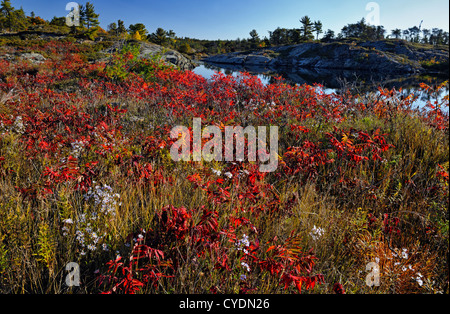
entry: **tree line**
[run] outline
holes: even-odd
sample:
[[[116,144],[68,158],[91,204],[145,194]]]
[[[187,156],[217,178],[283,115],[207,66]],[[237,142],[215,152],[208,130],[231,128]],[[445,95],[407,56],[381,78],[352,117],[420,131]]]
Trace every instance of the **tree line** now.
[[[435,45],[449,45],[449,32],[436,28],[430,30],[415,26],[405,30],[395,29],[389,35],[383,26],[374,26],[367,23],[364,18],[357,22],[345,25],[337,35],[331,28],[324,31],[323,24],[320,20],[314,21],[308,16],[304,16],[299,21],[300,28],[283,28],[279,27],[272,31],[268,31],[268,36],[261,37],[255,29],[251,30],[248,38],[238,38],[235,40],[203,40],[186,37],[177,37],[173,30],[166,31],[162,28],[157,28],[154,33],[149,33],[144,24],[140,23],[130,25],[128,29],[124,27],[124,22],[120,20],[116,23],[111,23],[108,27],[108,33],[118,36],[126,34],[129,37],[141,40],[147,40],[154,43],[171,48],[176,49],[184,53],[203,52],[210,54],[223,53],[286,45],[290,45],[313,41],[330,42],[344,40],[357,40],[370,41],[381,40],[389,38],[402,39],[412,42]],[[320,34],[324,35],[319,39]]]
[[[66,17],[53,17],[52,21],[47,21],[38,16],[32,11],[28,17],[22,8],[16,10],[12,5],[10,0],[2,0],[0,6],[0,31],[5,32],[13,32],[39,29],[44,30],[53,29],[49,26],[58,27],[67,27],[66,22]],[[80,31],[83,35],[93,39],[101,33],[107,33],[99,27],[99,15],[95,11],[94,5],[88,1],[85,5],[79,5],[79,26],[71,26],[71,32],[76,33]]]
[[[376,26],[368,24],[363,17],[359,22],[345,25],[339,34],[335,34],[334,30],[328,29],[324,32],[322,22],[320,21],[312,21],[307,15],[300,20],[302,27],[289,29],[283,28],[278,28],[273,31],[269,31],[269,36],[261,40],[254,29],[250,33],[250,42],[260,42],[264,46],[272,46],[297,44],[314,40],[319,40],[319,35],[324,34],[319,41],[326,42],[347,39],[370,41],[386,39],[388,38],[403,39],[411,42],[436,45],[449,45],[449,32],[443,30],[438,28],[428,29],[422,29],[421,26],[416,26],[403,30],[397,28],[388,34],[384,27],[380,25]]]
[[[439,28],[422,29],[421,24],[404,30],[397,28],[388,33],[383,26],[375,26],[367,24],[364,18],[357,22],[345,25],[337,35],[331,28],[324,31],[322,20],[315,21],[306,15],[299,19],[299,28],[284,28],[278,27],[274,30],[268,32],[268,36],[261,37],[255,29],[251,30],[248,38],[238,38],[234,40],[204,40],[186,37],[178,37],[173,30],[165,30],[159,27],[153,33],[149,32],[143,23],[130,24],[126,27],[125,22],[120,19],[108,25],[106,31],[100,27],[99,16],[91,2],[87,2],[79,7],[79,26],[70,26],[69,31],[74,35],[94,39],[98,37],[108,37],[112,40],[119,38],[146,41],[174,49],[186,54],[198,53],[214,54],[249,50],[284,45],[289,45],[315,41],[328,42],[343,40],[381,40],[387,38],[403,39],[411,42],[435,45],[449,45],[449,33]],[[66,24],[66,17],[55,17],[50,21],[46,21],[32,13],[27,17],[22,8],[16,9],[12,6],[10,0],[2,0],[0,6],[0,31],[5,32],[52,28],[69,28]]]

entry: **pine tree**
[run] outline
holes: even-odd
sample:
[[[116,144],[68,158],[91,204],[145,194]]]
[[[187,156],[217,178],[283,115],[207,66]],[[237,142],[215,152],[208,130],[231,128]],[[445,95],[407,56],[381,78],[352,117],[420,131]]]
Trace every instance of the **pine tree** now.
[[[11,4],[10,0],[4,0],[1,2],[0,9],[0,16],[1,20],[0,21],[2,25],[0,25],[2,29],[3,28],[8,28],[9,32],[11,32],[16,21],[15,20],[15,13],[14,15],[15,10],[13,6]]]
[[[402,31],[400,31],[402,30],[397,28],[393,30],[392,29],[391,35],[395,37],[397,39],[401,38]]]
[[[28,21],[25,13],[22,7],[18,10],[13,11],[15,24],[14,26],[18,29],[26,29]]]
[[[145,40],[148,32],[146,29],[145,25],[141,23],[136,23],[138,24],[131,24],[128,29],[129,30],[129,34],[132,36],[137,32],[139,32],[141,39],[141,40]]]
[[[188,43],[182,43],[179,48],[179,50],[181,53],[185,53],[188,54],[192,52],[192,49]]]
[[[319,20],[320,21],[315,21],[314,24],[314,31],[316,34],[316,40],[318,40],[318,38],[319,34],[323,33],[323,26],[321,21]]]
[[[423,34],[422,43],[427,44],[428,44],[429,36],[431,33],[432,32],[428,29],[423,29],[422,32]]]
[[[66,24],[66,18],[64,17],[58,17],[54,16],[50,22],[49,24],[51,25],[58,26],[65,26]]]
[[[80,27],[85,27],[86,25],[86,11],[84,6],[83,5],[79,5],[79,19]]]
[[[309,17],[307,16],[303,16],[300,21],[302,25],[301,29],[303,40],[309,40],[314,38],[312,34],[313,30],[313,23]]]
[[[83,16],[86,27],[89,29],[93,27],[97,27],[99,24],[98,18],[99,16],[100,15],[95,13],[94,5],[88,1],[82,11],[84,13],[80,13],[80,19],[82,15]]]
[[[173,30],[169,30],[167,33],[168,40],[169,44],[169,47],[174,47],[177,40],[176,38],[176,34]]]
[[[124,25],[124,21],[123,21],[119,19],[117,23],[117,32],[118,34],[122,34],[126,33],[126,27]]]
[[[322,37],[322,41],[329,41],[335,38],[335,32],[333,30],[329,29],[328,29],[325,34],[323,38]]]
[[[117,35],[117,25],[114,21],[113,23],[110,23],[107,27],[107,32],[111,34]]]
[[[17,30],[25,29],[28,25],[28,21],[24,11],[21,7],[18,11],[13,7],[10,0],[3,0],[0,5],[0,29],[6,29],[10,32]]]
[[[159,45],[164,45],[165,42],[166,44],[167,38],[167,32],[162,28],[158,28],[155,33],[152,33],[150,37],[151,37],[151,41]]]
[[[255,29],[254,29],[249,33],[251,38],[250,39],[251,44],[252,48],[256,48],[258,45],[260,41],[260,39],[259,35]]]

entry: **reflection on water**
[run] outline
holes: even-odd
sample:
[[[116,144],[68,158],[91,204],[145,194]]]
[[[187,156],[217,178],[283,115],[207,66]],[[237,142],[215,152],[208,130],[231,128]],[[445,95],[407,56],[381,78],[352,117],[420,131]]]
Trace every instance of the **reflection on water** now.
[[[214,64],[202,63],[192,71],[208,79],[210,78],[218,71],[228,75],[236,76],[241,72],[247,72],[258,76],[264,85],[274,82],[274,77],[279,76],[283,77],[289,84],[308,84],[312,85],[316,83],[323,85],[325,92],[330,93],[340,91],[344,86],[349,87],[361,94],[378,90],[378,86],[391,89],[398,89],[402,88],[404,96],[413,93],[419,97],[415,104],[419,107],[423,107],[428,101],[437,99],[419,91],[419,84],[423,82],[429,85],[439,84],[449,79],[448,77],[430,76],[384,76],[368,72],[341,70],[311,69],[298,69],[294,71],[288,69],[257,67],[244,67],[236,65]],[[449,88],[441,89],[437,96],[440,101],[444,96],[449,94]]]

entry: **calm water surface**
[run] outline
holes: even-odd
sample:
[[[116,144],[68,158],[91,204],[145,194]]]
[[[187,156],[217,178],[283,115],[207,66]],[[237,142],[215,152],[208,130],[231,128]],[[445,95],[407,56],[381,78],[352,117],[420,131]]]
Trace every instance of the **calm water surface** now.
[[[406,95],[413,93],[419,97],[414,105],[418,107],[424,107],[429,100],[435,101],[429,95],[424,93],[419,90],[419,83],[424,82],[430,85],[435,84],[439,84],[449,79],[445,77],[420,77],[416,76],[404,77],[383,77],[375,75],[373,73],[350,71],[311,70],[305,69],[295,71],[285,70],[277,70],[262,68],[244,68],[239,66],[229,65],[214,65],[203,63],[196,67],[193,71],[209,80],[217,71],[229,75],[238,76],[240,72],[245,71],[257,76],[261,80],[263,84],[269,84],[274,81],[274,76],[281,76],[289,82],[293,84],[308,84],[312,85],[318,83],[324,86],[324,92],[329,94],[339,91],[344,85],[349,84],[357,89],[359,93],[370,92],[376,92],[379,86],[390,88],[403,89],[403,94]],[[449,94],[449,88],[441,90],[437,96],[440,101],[444,96]],[[443,109],[448,112],[448,107]]]

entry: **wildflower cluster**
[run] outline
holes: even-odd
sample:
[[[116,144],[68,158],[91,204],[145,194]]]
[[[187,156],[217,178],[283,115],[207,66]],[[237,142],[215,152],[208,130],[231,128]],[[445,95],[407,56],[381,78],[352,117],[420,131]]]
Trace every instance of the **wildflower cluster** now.
[[[116,208],[121,205],[120,201],[120,195],[116,193],[113,193],[113,189],[109,186],[105,184],[106,185],[100,186],[90,187],[86,195],[85,194],[85,199],[88,201],[92,199],[94,202],[95,207],[99,208],[99,212],[94,211],[93,216],[97,217],[98,214],[110,216],[114,217],[116,214]]]

